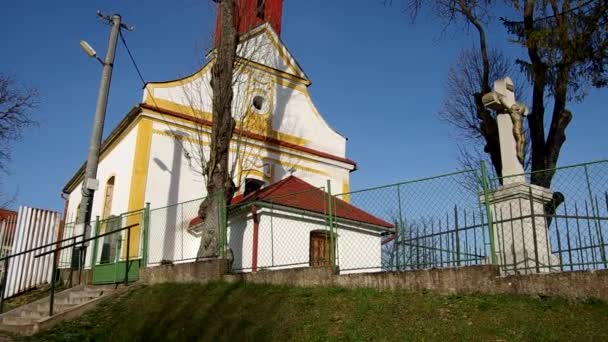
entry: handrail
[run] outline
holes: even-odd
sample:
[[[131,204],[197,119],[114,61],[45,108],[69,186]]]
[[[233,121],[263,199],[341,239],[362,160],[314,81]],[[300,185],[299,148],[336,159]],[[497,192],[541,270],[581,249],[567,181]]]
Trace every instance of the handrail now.
[[[131,225],[118,229],[112,231],[97,235],[93,237],[85,239],[81,241],[57,248],[53,250],[42,253],[35,256],[35,258],[38,258],[55,252],[63,249],[81,244],[85,242],[91,241],[96,239],[129,229],[133,228],[140,225],[139,223],[136,223]]]
[[[7,255],[3,257],[0,258],[0,262],[1,261],[29,253],[33,251],[50,247],[59,243],[60,243],[80,237],[84,236],[84,234],[79,234],[66,239],[56,241],[40,246],[24,251],[15,254]],[[82,243],[81,241],[77,243]]]

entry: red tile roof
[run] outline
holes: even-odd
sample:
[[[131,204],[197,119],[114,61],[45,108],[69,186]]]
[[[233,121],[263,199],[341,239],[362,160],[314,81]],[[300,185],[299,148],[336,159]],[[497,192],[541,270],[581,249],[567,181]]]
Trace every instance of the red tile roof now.
[[[234,197],[231,202],[232,205],[243,204],[256,201],[269,203],[281,206],[304,210],[311,212],[323,214],[327,213],[327,193],[295,176],[291,176],[245,196],[241,195]],[[393,228],[394,225],[370,214],[342,200],[335,198],[335,217],[387,228]],[[200,218],[194,218],[189,225],[194,225],[202,221]]]
[[[16,216],[17,214],[17,212],[5,209],[0,208],[0,220],[3,220],[7,218],[12,216]]]

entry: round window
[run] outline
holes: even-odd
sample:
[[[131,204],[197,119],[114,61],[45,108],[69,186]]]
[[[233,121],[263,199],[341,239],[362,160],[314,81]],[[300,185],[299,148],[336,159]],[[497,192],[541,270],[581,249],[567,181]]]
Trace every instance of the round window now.
[[[253,97],[252,104],[254,108],[258,111],[264,111],[264,110],[266,106],[265,105],[266,101],[264,97],[260,95],[257,95]]]

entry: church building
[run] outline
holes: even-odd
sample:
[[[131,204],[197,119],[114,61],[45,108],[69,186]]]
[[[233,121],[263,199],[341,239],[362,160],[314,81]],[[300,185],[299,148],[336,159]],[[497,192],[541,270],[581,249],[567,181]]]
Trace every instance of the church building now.
[[[291,177],[300,186],[304,184],[311,188],[325,187],[329,181],[333,193],[349,192],[349,174],[356,170],[356,163],[346,156],[346,138],[328,124],[317,109],[308,91],[311,81],[280,38],[283,6],[283,0],[242,0],[237,9],[240,40],[237,50],[238,57],[234,78],[234,97],[232,110],[237,125],[230,149],[230,166],[235,184],[238,188],[237,196],[264,188]],[[144,87],[141,102],[130,110],[103,142],[97,176],[100,184],[92,205],[92,217],[98,216],[102,219],[143,208],[149,202],[153,209],[204,197],[206,193],[202,169],[208,157],[212,124],[212,101],[211,70],[215,62],[216,52],[213,48],[207,55],[208,63],[190,76],[162,82],[150,82]],[[85,169],[84,164],[66,184],[63,190],[69,197],[65,219],[74,221],[81,198],[81,188]],[[380,225],[384,230],[392,225],[382,221]],[[139,233],[132,237],[136,247]],[[196,216],[193,211],[187,222]],[[369,224],[378,224],[372,218]],[[219,14],[217,27],[219,32]]]

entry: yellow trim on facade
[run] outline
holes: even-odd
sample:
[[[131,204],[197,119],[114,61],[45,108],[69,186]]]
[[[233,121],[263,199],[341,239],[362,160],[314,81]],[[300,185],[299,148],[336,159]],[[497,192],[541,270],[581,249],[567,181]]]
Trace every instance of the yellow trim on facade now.
[[[241,174],[244,174],[246,179],[248,175],[254,175],[261,178],[261,180],[263,180],[267,182],[271,182],[272,180],[272,176],[267,176],[262,172],[258,170],[253,169],[249,169],[241,171]]]
[[[292,168],[298,170],[329,177],[331,175],[324,171],[304,166],[299,165],[296,163],[289,163],[255,153],[249,152],[245,151],[241,151],[241,153],[245,153],[248,157],[253,157],[261,160],[270,161],[277,165],[287,169]],[[178,138],[183,141],[187,141],[191,143],[198,144],[202,146],[209,146],[210,142],[200,141],[197,139],[174,134],[153,128],[152,133],[158,135],[174,138]],[[291,158],[302,161],[308,160],[314,162],[319,162],[315,160],[279,150],[274,152],[281,154],[289,154]],[[242,143],[255,148],[265,148],[263,147],[249,144],[244,141]],[[237,148],[231,147],[229,151],[235,153]],[[208,137],[209,133],[204,132],[198,132]],[[269,151],[273,151],[272,149],[266,147]],[[152,118],[150,119],[155,121],[157,120]]]
[[[343,194],[342,199],[347,202],[350,202],[350,193],[349,195],[350,190],[350,186],[348,180],[344,180],[342,184],[342,192]]]
[[[187,115],[192,115],[198,118],[201,118],[205,120],[211,121],[211,113],[206,112],[194,109],[187,106],[160,99],[156,99],[156,104],[147,102],[146,103],[154,107],[159,108],[159,112],[152,109],[146,109],[156,113],[164,117],[167,115],[160,112],[163,109]],[[309,142],[308,140],[288,134],[277,131],[273,129],[269,131],[271,137],[302,147],[306,147]],[[192,125],[197,125],[197,123],[187,119],[176,117],[171,117],[171,121],[167,120],[159,121],[166,123],[173,123],[180,122]],[[181,126],[182,128],[186,128],[192,131],[201,133],[201,130],[186,126]],[[241,126],[241,122],[237,122],[236,127],[246,127],[246,124]],[[251,132],[265,136],[269,135],[255,132]],[[244,140],[251,139],[249,138],[245,138]]]
[[[145,193],[147,180],[153,129],[153,121],[143,117],[140,121],[137,127],[137,137],[133,159],[131,182],[130,186],[128,206],[128,212],[142,209],[145,205]],[[127,225],[138,223],[141,225],[131,230],[131,236],[129,250],[130,250],[129,257],[134,257],[139,255],[139,248],[140,232],[143,225],[143,215],[131,215],[127,217]],[[123,253],[123,257],[126,253],[126,247]]]
[[[159,110],[163,110],[163,109],[179,113],[185,115],[189,115],[202,120],[212,121],[212,112],[203,111],[186,105],[176,103],[169,100],[164,99],[155,97],[153,100],[147,97],[144,103],[156,108],[159,108]],[[173,119],[187,121],[193,123],[192,121],[174,117]]]
[[[145,85],[147,89],[153,94],[155,89],[162,88],[169,88],[177,86],[182,86],[191,82],[201,77],[212,67],[214,61],[209,61],[208,63],[192,74],[188,76],[179,79],[162,82],[151,82]]]

